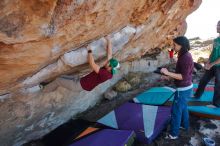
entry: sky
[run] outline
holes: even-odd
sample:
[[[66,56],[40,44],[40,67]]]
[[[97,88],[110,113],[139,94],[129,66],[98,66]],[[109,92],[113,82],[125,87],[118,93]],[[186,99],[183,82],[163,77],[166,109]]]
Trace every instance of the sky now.
[[[189,38],[198,37],[199,37],[202,39],[206,39],[218,36],[217,32],[216,31],[216,27],[217,23],[220,19],[220,0],[203,0],[202,3],[199,8],[188,16],[186,20],[187,22],[187,31],[185,35],[186,36]]]

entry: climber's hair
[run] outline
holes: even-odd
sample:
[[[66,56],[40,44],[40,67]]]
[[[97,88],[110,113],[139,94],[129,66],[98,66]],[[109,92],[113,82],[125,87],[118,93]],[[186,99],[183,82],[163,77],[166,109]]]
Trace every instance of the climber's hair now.
[[[190,50],[190,44],[188,39],[184,36],[180,36],[173,39],[173,41],[177,44],[181,46],[180,54],[182,54],[180,55],[184,54]]]

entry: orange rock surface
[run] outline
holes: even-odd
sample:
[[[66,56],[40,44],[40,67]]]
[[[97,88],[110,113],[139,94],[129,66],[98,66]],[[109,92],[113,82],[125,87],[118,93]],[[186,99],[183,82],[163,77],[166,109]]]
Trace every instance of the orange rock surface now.
[[[128,60],[141,55],[153,48],[159,46],[166,41],[168,35],[177,30],[178,26],[184,22],[186,17],[199,6],[202,0],[159,0],[155,1],[151,0],[113,0],[109,1],[105,0],[90,0],[86,1],[82,0],[10,0],[4,0],[0,2],[0,89],[0,93],[4,93],[16,86],[20,88],[26,86],[22,82],[28,77],[32,76],[42,69],[50,64],[55,62],[66,52],[77,49],[81,46],[85,45],[104,36],[118,31],[127,26],[131,26],[137,28],[141,28],[140,32],[136,31],[136,37],[128,41],[122,50],[118,51],[118,58],[122,60]],[[39,83],[41,79],[39,81],[27,86],[32,86]],[[62,71],[54,75],[56,76],[60,75]],[[134,48],[139,48],[134,52]],[[176,35],[182,33],[178,32]],[[44,78],[50,78],[49,76]]]

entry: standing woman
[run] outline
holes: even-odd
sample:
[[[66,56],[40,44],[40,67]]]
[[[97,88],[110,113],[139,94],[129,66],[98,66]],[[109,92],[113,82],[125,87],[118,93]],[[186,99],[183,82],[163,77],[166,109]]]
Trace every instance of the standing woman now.
[[[187,102],[186,97],[191,97],[192,93],[192,86],[193,88],[192,80],[193,66],[194,68],[193,61],[191,54],[188,52],[190,48],[189,40],[185,37],[184,36],[180,36],[173,39],[174,45],[174,51],[178,53],[177,59],[176,69],[175,73],[169,71],[165,68],[162,68],[161,71],[165,76],[164,78],[171,78],[175,79],[175,84],[177,89],[175,93],[174,100],[172,105],[171,118],[171,127],[169,135],[165,138],[170,139],[177,139],[179,134],[179,129],[181,125],[185,130],[188,130],[189,126],[189,116],[187,106]]]

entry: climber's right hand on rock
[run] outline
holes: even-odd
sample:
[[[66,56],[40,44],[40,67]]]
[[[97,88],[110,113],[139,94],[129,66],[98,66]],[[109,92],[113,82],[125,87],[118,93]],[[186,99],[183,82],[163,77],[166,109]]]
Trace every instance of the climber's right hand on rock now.
[[[107,42],[110,42],[110,36],[108,35],[104,37]]]
[[[93,49],[91,47],[90,45],[89,45],[86,46],[86,47],[88,51]]]

